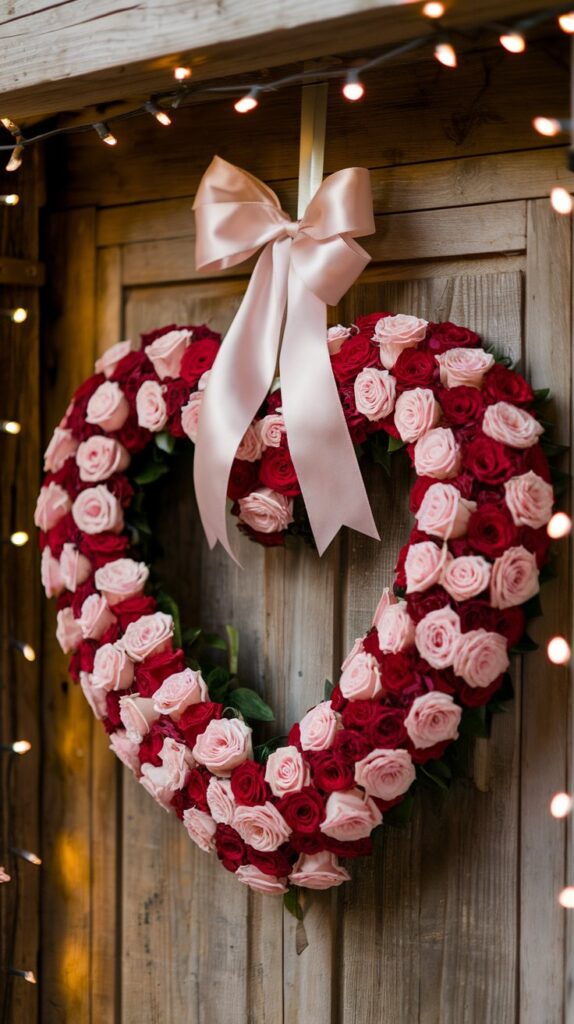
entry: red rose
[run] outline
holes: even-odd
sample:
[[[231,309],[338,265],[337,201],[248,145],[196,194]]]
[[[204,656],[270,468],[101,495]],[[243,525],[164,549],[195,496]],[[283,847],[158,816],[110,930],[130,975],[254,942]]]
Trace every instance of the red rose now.
[[[406,746],[415,764],[423,764],[431,760],[441,759],[451,741],[445,741],[438,743],[431,747],[425,748],[416,748],[409,741]]]
[[[405,712],[402,708],[379,706],[379,713],[376,719],[370,723],[368,730],[368,736],[375,748],[397,748],[405,739],[407,734],[404,726]]]
[[[378,632],[376,628],[372,627],[363,639],[363,647],[366,653],[370,654],[376,658],[380,662],[382,658],[382,653],[379,644]]]
[[[167,389],[164,397],[168,418],[168,422],[165,429],[174,437],[182,438],[186,436],[181,423],[181,410],[187,403],[189,399],[191,391],[190,387],[186,383],[179,379],[171,379],[165,382]]]
[[[449,425],[454,427],[463,426],[482,420],[485,406],[481,391],[477,388],[462,385],[448,389],[441,389],[438,398],[445,420]]]
[[[333,710],[339,712],[345,706],[347,702],[342,693],[340,686],[336,685],[331,693],[330,700],[331,706]]]
[[[333,746],[333,751],[340,755],[343,760],[351,764],[363,759],[369,752],[371,748],[367,738],[360,732],[353,729],[344,728],[337,730]]]
[[[83,538],[79,531],[71,514],[71,512],[62,517],[56,525],[45,534],[41,533],[42,543],[41,547],[49,546],[52,554],[55,558],[59,558],[64,544],[69,542],[78,546]]]
[[[517,406],[530,406],[534,400],[534,395],[531,387],[522,376],[515,371],[509,369],[503,365],[497,364],[485,375],[482,385],[482,392],[487,403],[491,404],[504,401]]]
[[[210,778],[210,774],[204,768],[196,767],[191,769],[189,776],[183,789],[176,792],[171,802],[180,820],[183,816],[183,811],[191,807],[195,807],[205,812],[209,811],[207,800],[207,789]]]
[[[380,422],[371,425],[367,419],[357,410],[353,384],[339,386],[339,394],[349,433],[354,444],[362,444],[366,439],[372,427],[380,429]]]
[[[450,598],[446,591],[439,585],[436,585],[423,592],[417,592],[407,595],[407,609],[409,614],[415,623],[419,622],[430,612],[446,606],[450,603]]]
[[[187,385],[195,387],[205,371],[210,370],[214,363],[219,350],[220,344],[214,337],[206,337],[199,340],[193,340],[184,353],[181,364],[180,375]]]
[[[439,371],[438,365],[432,354],[423,350],[413,348],[402,351],[398,357],[392,369],[392,372],[396,379],[400,391],[417,387],[429,387],[435,378],[438,379]]]
[[[476,490],[477,482],[475,477],[471,471],[467,469],[463,469],[456,478],[449,481],[451,483],[458,489],[462,497],[468,500],[472,500],[474,497],[474,491]]]
[[[435,479],[431,477],[417,477],[417,478],[411,490],[409,500],[409,509],[413,515],[417,512],[429,487],[436,483]]]
[[[120,430],[114,432],[113,436],[132,454],[136,454],[145,449],[150,442],[152,437],[151,432],[139,425],[135,414],[131,414],[126,421]]]
[[[519,544],[522,544],[526,549],[535,554],[537,565],[539,569],[544,565],[547,560],[551,541],[548,535],[546,527],[542,527],[535,529],[523,525],[519,532]]]
[[[515,469],[513,461],[509,456],[506,446],[481,433],[469,444],[465,448],[463,452],[463,465],[480,481],[493,486],[501,485],[515,474]]]
[[[387,312],[376,312],[374,313],[358,317],[355,325],[358,330],[358,332],[364,335],[370,340],[373,338],[376,325],[380,320],[394,314]]]
[[[295,723],[289,732],[288,737],[288,745],[296,746],[299,750],[301,749],[300,742],[300,727],[299,723]]]
[[[486,687],[471,687],[462,682],[458,689],[458,697],[462,705],[470,708],[474,708],[488,704],[492,699],[503,682],[504,676],[500,675],[493,683]]]
[[[246,848],[244,843],[240,836],[230,825],[218,824],[216,828],[215,837],[215,842],[217,855],[224,867],[231,872],[235,872],[239,866],[246,863]]]
[[[94,570],[109,562],[122,557],[129,547],[129,538],[125,535],[119,535],[108,532],[104,532],[96,535],[79,534],[77,544],[80,552],[90,559]]]
[[[162,762],[159,753],[162,748],[165,737],[162,731],[157,728],[157,723],[153,723],[148,733],[141,741],[138,752],[140,763],[149,763],[155,766],[160,766]]]
[[[144,349],[153,343],[155,340],[172,331],[185,329],[176,324],[170,324],[159,328],[157,328],[149,332],[143,333],[140,334],[140,341],[142,349]]]
[[[139,350],[130,352],[120,360],[110,378],[113,381],[120,383],[125,393],[135,397],[135,394],[143,378],[147,375],[153,372],[153,367],[143,350]]]
[[[119,640],[122,634],[120,627],[118,622],[113,622],[104,633],[99,641],[99,645],[103,646],[106,644],[112,644]]]
[[[484,504],[471,515],[468,525],[467,534],[467,539],[471,549],[493,559],[503,554],[504,551],[515,543],[517,538],[517,530],[508,511],[504,508],[494,505]]]
[[[252,463],[245,460],[239,460],[235,459],[232,465],[228,485],[227,496],[234,501],[246,496],[254,491],[257,487],[258,467],[257,463]]]
[[[282,408],[282,400],[281,389],[279,388],[267,396],[265,407],[265,411],[267,415],[275,414],[278,408]]]
[[[513,607],[506,609],[495,609],[485,600],[472,600],[458,603],[455,607],[460,619],[462,633],[481,628],[491,632],[497,632],[505,637],[510,648],[516,646],[524,634],[525,626],[525,615],[520,607]]]
[[[403,692],[408,689],[416,682],[415,675],[415,652],[399,652],[394,654],[386,654],[382,655],[381,672],[381,679],[384,693],[399,698]]]
[[[112,725],[116,728],[122,725],[119,710],[119,703],[121,694],[117,692],[108,692],[106,695],[106,702],[107,718]]]
[[[358,729],[367,731],[371,724],[378,720],[381,705],[376,701],[372,700],[357,700],[348,702],[342,713],[342,721],[345,728],[354,729]]]
[[[283,444],[279,447],[266,449],[259,464],[259,479],[262,484],[288,497],[298,496],[301,492],[294,466],[287,446]]]
[[[207,701],[191,705],[185,710],[178,721],[178,728],[183,735],[188,746],[192,749],[196,740],[199,735],[204,732],[209,722],[213,719],[221,719],[223,708],[221,704]]]
[[[536,444],[528,449],[523,453],[524,461],[524,472],[530,470],[536,473],[544,480],[549,483],[553,482],[548,461],[540,444]]]
[[[340,857],[347,858],[353,858],[359,856],[368,856],[372,854],[373,846],[371,838],[367,837],[354,841],[348,841],[338,840],[328,836],[324,836],[324,841],[323,848]]]
[[[82,383],[75,392],[72,399],[72,407],[66,418],[66,426],[70,429],[77,440],[84,440],[96,433],[101,433],[100,428],[95,425],[87,424],[85,418],[88,404],[91,397],[97,389],[105,380],[104,374],[94,374]]]
[[[83,488],[91,485],[81,482],[79,474],[79,468],[74,458],[67,458],[61,468],[55,473],[46,474],[43,483],[46,487],[50,482],[54,482],[58,484],[66,490],[73,500]]]
[[[440,354],[454,348],[478,347],[481,343],[479,335],[469,329],[458,326],[450,322],[436,323],[430,322],[428,326],[425,343],[428,350],[434,354]]]
[[[360,371],[366,367],[371,366],[381,367],[378,344],[373,343],[365,334],[359,333],[345,340],[339,352],[331,356],[331,363],[334,375],[338,385],[352,383]]]
[[[123,633],[131,622],[137,621],[140,617],[154,613],[157,606],[155,599],[150,596],[141,595],[128,598],[114,605],[113,608],[114,614],[117,616]]]
[[[90,596],[96,592],[94,584],[93,577],[91,577],[82,584],[77,587],[72,597],[71,606],[75,618],[80,618],[82,606],[86,598]]]
[[[125,474],[115,474],[106,481],[106,486],[111,493],[118,499],[123,508],[128,508],[131,503],[134,496],[134,490],[128,478]]]
[[[324,800],[317,790],[311,786],[305,786],[298,792],[286,795],[277,802],[277,808],[295,833],[311,834],[316,832],[325,815]]]
[[[291,862],[285,851],[281,849],[271,852],[265,853],[248,846],[246,850],[248,862],[264,873],[279,878],[285,878],[290,874],[292,867]]]
[[[311,835],[301,833],[294,833],[290,838],[289,846],[298,853],[304,853],[311,854],[319,852],[325,849],[325,838],[322,833],[319,831]]]
[[[354,772],[347,760],[341,755],[340,751],[330,750],[324,750],[310,756],[312,767],[313,780],[318,789],[328,792],[348,789],[353,786],[354,778]]]
[[[232,771],[230,780],[231,788],[237,804],[251,806],[265,803],[268,797],[268,789],[264,777],[264,770],[262,766],[253,761],[247,760]]]
[[[181,672],[185,667],[184,652],[180,649],[163,651],[149,656],[135,668],[135,679],[138,692],[144,697],[151,697],[161,685],[165,678],[173,674]]]
[[[409,707],[413,700],[424,693],[436,691],[454,695],[457,689],[457,678],[451,668],[438,670],[431,667],[423,658],[418,659],[416,675],[417,680],[407,697],[411,699],[404,705]]]

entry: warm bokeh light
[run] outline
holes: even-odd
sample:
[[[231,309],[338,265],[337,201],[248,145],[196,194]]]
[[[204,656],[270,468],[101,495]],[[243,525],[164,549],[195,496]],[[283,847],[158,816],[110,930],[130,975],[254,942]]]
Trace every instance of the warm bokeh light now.
[[[23,530],[15,531],[10,535],[10,542],[15,546],[20,547],[25,545],[29,541],[29,536],[27,532]]]
[[[168,114],[164,111],[159,111],[154,114],[157,121],[164,126],[170,126],[172,123],[172,121]]]
[[[553,664],[562,665],[566,664],[570,661],[571,652],[570,646],[565,638],[560,636],[555,636],[548,642],[547,649],[547,654],[549,659]]]
[[[526,45],[524,37],[519,33],[515,31],[509,31],[511,32],[504,33],[499,37],[499,41],[504,48],[510,53],[516,54],[524,52]]]
[[[0,201],[3,205],[10,206],[15,206],[19,203],[20,199],[18,194],[9,194],[0,196]]]
[[[553,796],[550,803],[550,812],[553,817],[560,819],[566,817],[571,811],[573,803],[571,796],[565,792],[560,792]]]
[[[93,125],[93,126],[99,137],[103,142],[110,146],[115,146],[118,140],[112,133],[106,123],[101,122]]]
[[[357,79],[349,78],[345,83],[342,89],[343,96],[350,102],[354,102],[362,99],[365,93],[364,85]]]
[[[572,521],[569,515],[563,512],[556,512],[551,518],[547,526],[547,532],[550,538],[555,539],[560,539],[569,535],[572,529]]]
[[[457,67],[457,58],[456,53],[453,47],[450,43],[442,42],[435,45],[434,56],[439,62],[446,67],[453,68]]]
[[[564,13],[558,16],[558,23],[560,27],[565,33],[570,34],[574,33],[574,11]]]
[[[37,984],[37,981],[33,971],[28,970],[24,972],[24,978],[28,983],[33,984]]]
[[[442,17],[445,12],[445,8],[444,4],[435,0],[429,0],[429,2],[425,3],[422,10],[423,15],[432,19],[437,19]]]
[[[174,69],[174,77],[178,82],[184,81],[193,75],[190,67],[179,66]]]
[[[0,420],[0,431],[6,433],[13,435],[19,434],[21,430],[21,425],[19,422],[11,420]]]
[[[36,854],[30,851],[24,849],[13,847],[12,849],[12,853],[17,856],[31,864],[35,866],[42,866],[42,859]]]
[[[251,111],[258,106],[258,100],[253,93],[250,93],[237,100],[234,104],[234,109],[239,113],[246,113]]]
[[[28,317],[28,310],[22,307],[18,307],[12,310],[11,310],[9,314],[12,321],[17,324],[20,324],[26,321]]]
[[[30,751],[31,749],[31,743],[26,740],[19,740],[11,744],[11,748],[13,752],[22,755]]]
[[[560,133],[562,129],[561,123],[558,119],[539,116],[533,119],[533,126],[538,133],[547,137],[553,137]]]
[[[568,886],[561,891],[558,897],[558,903],[565,908],[570,909],[574,908],[574,886]]]
[[[550,201],[553,208],[558,214],[565,215],[571,213],[573,206],[572,196],[562,187],[558,186],[553,188],[550,197]]]
[[[24,147],[20,145],[17,145],[12,152],[5,169],[8,172],[13,172],[19,169],[22,163]]]

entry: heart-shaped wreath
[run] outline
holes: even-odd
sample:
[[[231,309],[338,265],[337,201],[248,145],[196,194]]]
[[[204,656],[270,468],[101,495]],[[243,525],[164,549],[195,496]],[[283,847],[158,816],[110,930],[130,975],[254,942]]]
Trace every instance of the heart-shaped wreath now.
[[[548,393],[535,393],[521,375],[483,347],[477,333],[450,323],[429,323],[413,316],[378,313],[359,318],[351,328],[331,327],[327,341],[344,412],[354,443],[387,469],[391,453],[405,446],[417,473],[409,502],[417,523],[397,560],[394,591],[384,590],[369,630],[346,657],[337,684],[283,737],[252,748],[252,720],[273,720],[272,712],[256,693],[237,681],[236,632],[228,626],[229,669],[209,663],[208,649],[223,642],[198,630],[182,630],[177,606],[149,576],[151,532],[146,515],[145,490],[168,471],[170,459],[187,437],[194,441],[207,378],[221,339],[206,327],[168,327],[144,336],[137,351],[127,341],[111,346],[96,364],[96,373],[79,387],[45,454],[45,478],[34,516],[41,533],[42,577],[47,595],[58,597],[58,642],[72,657],[69,670],[109,734],[111,748],[163,808],[179,816],[192,839],[255,891],[292,896],[294,886],[329,888],[350,878],[338,860],[371,852],[373,829],[406,815],[417,781],[449,779],[457,737],[483,731],[502,696],[509,696],[509,653],[532,646],[525,632],[526,619],[537,612],[540,571],[549,558],[547,529],[555,497],[537,409]],[[240,528],[261,544],[280,544],[292,533],[312,539],[287,446],[278,381],[238,449],[228,491]]]

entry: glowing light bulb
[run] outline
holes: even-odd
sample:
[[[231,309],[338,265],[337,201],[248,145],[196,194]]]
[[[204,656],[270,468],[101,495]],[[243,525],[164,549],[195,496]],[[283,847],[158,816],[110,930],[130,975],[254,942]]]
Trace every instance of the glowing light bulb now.
[[[562,187],[556,187],[551,190],[550,201],[553,208],[558,214],[565,215],[571,213],[573,206],[572,196]]]
[[[30,851],[21,848],[13,847],[10,852],[22,859],[35,866],[42,866],[42,859],[36,854]]]
[[[344,85],[342,89],[343,96],[350,102],[355,102],[363,98],[365,91],[364,85],[362,83],[359,79],[357,71],[349,71]]]
[[[149,100],[145,105],[145,108],[158,122],[164,126],[169,126],[172,124],[172,120],[166,112],[160,109],[158,105],[153,101]]]
[[[444,4],[435,0],[429,0],[429,2],[425,3],[422,10],[423,15],[432,19],[439,19],[445,14],[445,8]]]
[[[17,145],[12,152],[5,169],[8,172],[13,172],[19,169],[22,163],[24,148],[22,145]]]
[[[547,526],[547,534],[553,539],[560,539],[569,535],[572,529],[572,520],[565,512],[557,512],[551,518]]]
[[[26,740],[20,740],[14,742],[11,746],[14,753],[22,755],[30,751],[32,746],[30,742]]]
[[[550,661],[555,664],[560,665],[564,665],[569,662],[571,655],[571,651],[570,646],[564,637],[559,636],[555,636],[547,643],[547,654]]]
[[[21,425],[18,421],[4,420],[0,420],[0,431],[6,433],[13,435],[19,434],[21,430]]]
[[[9,194],[0,196],[0,201],[3,205],[10,206],[15,206],[19,203],[20,199],[19,194]]]
[[[174,77],[178,82],[184,81],[193,75],[190,67],[179,66],[174,69]]]
[[[553,817],[560,819],[566,817],[572,809],[573,803],[571,796],[567,793],[561,792],[553,796],[550,803],[550,812]]]
[[[99,137],[103,142],[110,146],[115,146],[117,143],[117,138],[110,132],[108,125],[103,122],[95,123],[93,126]]]
[[[558,901],[563,908],[570,909],[574,908],[574,886],[568,886],[563,889],[560,893],[558,897]]]
[[[20,324],[26,321],[28,317],[28,310],[22,307],[19,307],[9,311],[9,316],[12,321],[17,324]]]
[[[533,126],[538,133],[547,137],[553,137],[557,135],[561,132],[562,128],[561,122],[557,118],[538,117],[533,118]]]
[[[435,45],[434,56],[444,67],[455,68],[457,65],[457,58],[456,53],[452,45],[446,42],[442,42]]]
[[[0,122],[5,128],[13,134],[18,134],[19,130],[18,126],[8,117],[1,117]]]
[[[20,977],[30,984],[37,984],[37,981],[33,971],[27,970],[18,969],[13,967],[6,968],[7,973],[13,976]]]
[[[32,662],[36,661],[36,653],[33,647],[28,643],[12,639],[11,642],[13,647],[20,651],[20,652],[27,661]]]
[[[239,113],[246,113],[251,111],[258,106],[258,102],[256,90],[252,89],[250,92],[239,99],[234,104],[234,109]]]
[[[570,34],[574,33],[574,11],[573,11],[558,15],[558,22],[559,26],[565,33]]]
[[[33,971],[28,970],[24,972],[24,978],[28,983],[36,985],[37,981]]]
[[[510,53],[516,54],[524,52],[526,46],[526,42],[523,35],[521,33],[514,31],[509,31],[502,34],[499,38],[500,44]]]
[[[10,541],[14,546],[19,547],[23,546],[29,541],[29,536],[27,532],[23,530],[18,531],[14,531],[10,536]]]

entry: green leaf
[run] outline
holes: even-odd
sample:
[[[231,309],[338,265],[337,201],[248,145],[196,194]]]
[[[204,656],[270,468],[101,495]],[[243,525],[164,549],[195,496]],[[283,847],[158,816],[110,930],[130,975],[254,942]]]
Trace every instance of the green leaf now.
[[[385,812],[383,816],[383,824],[388,825],[394,828],[405,828],[411,820],[415,801],[413,792],[409,791],[400,802]]]
[[[230,689],[230,677],[227,669],[220,667],[216,667],[208,673],[205,680],[208,688],[210,698],[217,703],[221,703],[228,693]]]
[[[182,647],[182,639],[180,615],[178,606],[174,599],[164,591],[159,591],[156,596],[157,606],[158,610],[163,612],[172,616],[174,624],[174,643],[177,648]]]
[[[528,633],[524,633],[520,640],[511,650],[510,654],[523,654],[538,650],[539,646],[529,635]]]
[[[391,468],[390,456],[382,437],[378,434],[372,434],[368,441],[368,448],[370,456],[375,464],[380,465],[387,476],[390,476]]]
[[[286,745],[287,741],[287,736],[279,736],[270,739],[265,742],[254,747],[254,754],[255,760],[264,765],[272,752],[279,748]]]
[[[239,634],[237,629],[231,625],[226,625],[226,629],[228,640],[229,664],[229,671],[232,676],[236,676],[238,671]]]
[[[514,697],[514,687],[510,673],[506,672],[503,677],[503,681],[495,696],[495,701],[500,702],[511,701]]]
[[[443,761],[437,760],[431,760],[424,764],[418,766],[418,770],[434,784],[443,790],[447,791],[452,780],[452,773],[450,768]]]
[[[227,703],[238,710],[243,715],[245,719],[260,721],[274,721],[274,714],[272,710],[255,691],[245,687],[239,687],[230,691],[227,697]]]
[[[299,889],[295,886],[290,886],[287,892],[284,894],[283,899],[284,906],[287,911],[299,921],[302,921],[304,916],[303,910],[299,901]]]
[[[541,585],[555,579],[558,577],[558,572],[553,561],[549,561],[540,569],[539,576],[539,581]]]
[[[205,645],[211,648],[227,651],[227,643],[219,634],[213,634],[203,633],[202,638]]]
[[[175,438],[167,432],[155,433],[155,444],[160,450],[168,454],[172,454],[174,450],[176,442]]]
[[[543,613],[539,594],[536,594],[528,601],[523,605],[523,610],[527,621],[534,618],[540,617]]]
[[[541,447],[548,458],[556,458],[563,455],[569,451],[569,446],[551,442],[544,437],[540,441]]]
[[[540,405],[544,403],[549,399],[550,395],[550,388],[543,388],[534,390],[534,400],[536,405]]]
[[[405,442],[399,438],[396,438],[389,434],[388,445],[388,452],[392,453],[401,449],[405,447]]]
[[[324,699],[325,701],[329,700],[332,694],[334,689],[334,684],[330,680],[326,679],[324,685]]]
[[[133,481],[139,485],[151,484],[169,472],[169,466],[162,462],[151,461],[132,477]]]
[[[201,627],[188,627],[182,631],[182,643],[185,650],[191,649],[202,633]]]
[[[462,736],[473,737],[488,737],[488,731],[485,708],[479,707],[477,708],[468,708],[464,709],[460,724],[459,731]]]

